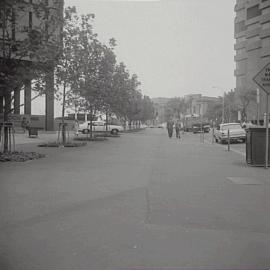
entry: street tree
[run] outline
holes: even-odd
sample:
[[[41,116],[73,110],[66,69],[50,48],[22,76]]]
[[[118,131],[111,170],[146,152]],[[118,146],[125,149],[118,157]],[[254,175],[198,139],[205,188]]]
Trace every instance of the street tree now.
[[[166,120],[173,116],[179,119],[181,119],[181,116],[185,113],[187,109],[187,105],[184,99],[185,98],[177,97],[173,97],[175,98],[171,98],[166,105],[165,112]]]
[[[237,102],[236,105],[240,111],[241,113],[241,117],[245,122],[247,118],[247,110],[249,106],[251,103],[256,101],[256,90],[252,89],[248,89],[240,88],[236,93],[237,100],[235,101]]]

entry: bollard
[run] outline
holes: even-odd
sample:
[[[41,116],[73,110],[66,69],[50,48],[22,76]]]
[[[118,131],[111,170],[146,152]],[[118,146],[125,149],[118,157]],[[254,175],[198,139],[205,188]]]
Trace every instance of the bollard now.
[[[228,134],[227,138],[228,142],[228,151],[230,151],[230,131],[228,128]]]

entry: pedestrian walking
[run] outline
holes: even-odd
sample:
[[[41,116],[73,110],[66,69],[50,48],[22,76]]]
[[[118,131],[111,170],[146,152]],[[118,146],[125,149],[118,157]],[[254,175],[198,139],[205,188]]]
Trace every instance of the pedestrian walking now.
[[[78,136],[79,134],[79,123],[77,119],[76,118],[74,125],[75,135]]]
[[[171,119],[167,121],[167,126],[168,134],[169,138],[172,138],[173,133],[174,121],[173,123],[172,119]]]
[[[177,139],[180,139],[182,137],[180,136],[181,122],[178,120],[180,119],[178,119],[175,124],[176,136]]]

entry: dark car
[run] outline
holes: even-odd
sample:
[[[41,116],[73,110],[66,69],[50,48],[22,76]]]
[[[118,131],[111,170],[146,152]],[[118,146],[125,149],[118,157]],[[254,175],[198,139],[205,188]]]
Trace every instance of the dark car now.
[[[203,132],[205,133],[209,133],[210,129],[210,125],[206,123],[200,124],[199,122],[198,124],[194,124],[192,127],[192,132],[195,133],[199,133]]]

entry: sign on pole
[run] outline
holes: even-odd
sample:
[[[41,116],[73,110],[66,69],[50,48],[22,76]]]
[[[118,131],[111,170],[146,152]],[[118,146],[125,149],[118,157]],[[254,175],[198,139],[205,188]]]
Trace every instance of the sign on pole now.
[[[256,84],[264,91],[269,95],[270,93],[270,63],[265,66],[265,67],[261,69],[253,79]]]
[[[265,67],[261,69],[253,79],[256,84],[264,91],[265,91],[267,97],[266,98],[266,119],[265,123],[266,133],[266,140],[265,159],[265,168],[268,168],[268,164],[269,158],[268,154],[269,142],[269,127],[268,129],[269,123],[269,107],[268,109],[269,104],[270,84],[270,63],[268,63]]]

